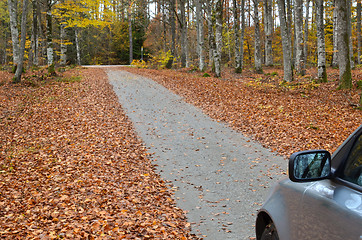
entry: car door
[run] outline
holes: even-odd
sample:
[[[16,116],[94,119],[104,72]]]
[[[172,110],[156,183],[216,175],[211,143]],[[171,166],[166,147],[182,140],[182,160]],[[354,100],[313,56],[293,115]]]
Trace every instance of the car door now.
[[[354,142],[353,146],[349,152],[346,160],[342,163],[337,175],[334,179],[327,179],[316,182],[307,189],[303,195],[301,206],[300,216],[295,216],[299,219],[298,234],[298,239],[362,239],[362,161],[362,135],[359,135]]]

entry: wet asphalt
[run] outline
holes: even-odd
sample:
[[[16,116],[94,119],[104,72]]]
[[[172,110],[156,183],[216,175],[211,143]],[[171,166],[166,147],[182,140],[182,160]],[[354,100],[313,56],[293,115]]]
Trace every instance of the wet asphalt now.
[[[192,233],[204,239],[249,239],[255,237],[254,228],[257,211],[267,196],[272,186],[280,179],[286,177],[287,160],[262,147],[260,144],[229,128],[226,124],[215,121],[194,106],[185,102],[182,98],[150,79],[113,68],[107,68],[106,72],[120,103],[133,123],[138,134],[149,149],[157,171],[165,181],[172,183],[177,206],[187,212],[187,216],[192,228]]]

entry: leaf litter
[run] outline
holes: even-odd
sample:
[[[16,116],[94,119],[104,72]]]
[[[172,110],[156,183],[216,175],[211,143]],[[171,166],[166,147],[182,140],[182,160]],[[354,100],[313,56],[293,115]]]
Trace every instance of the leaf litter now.
[[[190,226],[183,211],[175,206],[172,193],[167,183],[156,174],[149,158],[149,154],[134,132],[133,126],[122,110],[104,72],[99,69],[77,69],[62,73],[64,78],[28,78],[20,84],[15,85],[10,83],[10,75],[1,71],[2,83],[0,89],[0,237],[6,239],[170,239],[190,239],[194,238],[190,233]]]
[[[145,148],[134,132],[132,124],[125,115],[107,80],[105,73],[100,69],[79,69],[64,73],[65,80],[27,77],[20,85],[9,84],[11,75],[1,71],[0,95],[0,237],[7,239],[55,239],[59,238],[112,239],[188,239],[197,238],[190,234],[190,226],[183,211],[175,206],[170,187],[155,173]],[[128,71],[149,77],[185,98],[189,102],[199,107],[216,120],[224,122],[281,154],[288,155],[295,151],[314,148],[323,148],[332,151],[361,123],[361,111],[354,108],[353,103],[358,102],[359,90],[337,91],[336,70],[328,70],[330,82],[325,84],[315,84],[312,80],[313,72],[291,84],[280,83],[281,70],[275,69],[266,69],[265,74],[255,74],[248,70],[240,76],[226,70],[223,78],[204,77],[198,72],[191,73],[186,70],[153,70],[121,68]],[[358,70],[353,72],[355,80],[361,74]]]
[[[250,70],[246,70],[241,74],[235,74],[232,69],[224,69],[222,78],[204,77],[202,73],[188,69],[176,70],[161,70],[130,68],[125,67],[121,69],[148,77],[181,96],[188,102],[198,107],[215,120],[227,123],[233,128],[241,132],[281,155],[290,156],[293,152],[310,149],[325,149],[333,152],[362,122],[362,111],[356,108],[362,90],[356,88],[361,77],[361,69],[352,70],[353,90],[338,90],[338,70],[329,68],[327,72],[329,83],[316,83],[316,69],[309,69],[306,76],[296,76],[296,80],[290,84],[282,82],[283,75],[281,68],[264,68],[264,74],[257,74]]]

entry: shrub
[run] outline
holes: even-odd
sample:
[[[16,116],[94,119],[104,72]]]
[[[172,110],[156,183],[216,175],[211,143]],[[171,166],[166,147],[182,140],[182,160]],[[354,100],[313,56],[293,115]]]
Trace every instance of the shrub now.
[[[138,68],[147,68],[147,65],[145,61],[141,60],[133,60],[131,64],[132,66],[136,66]]]

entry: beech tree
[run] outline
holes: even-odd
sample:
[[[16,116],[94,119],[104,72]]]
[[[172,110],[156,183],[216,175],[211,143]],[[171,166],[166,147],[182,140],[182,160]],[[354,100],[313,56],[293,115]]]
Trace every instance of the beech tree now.
[[[12,42],[13,56],[13,64],[15,68],[19,65],[20,54],[19,35],[18,25],[17,20],[18,18],[17,13],[17,9],[18,3],[17,5],[17,0],[8,0],[8,6],[10,22],[11,38]]]
[[[175,11],[176,13],[175,4],[175,0],[170,0],[169,7],[169,11],[170,15],[169,18],[169,22],[171,29],[171,55],[172,55],[168,62],[166,67],[168,68],[172,68],[172,67],[176,52],[176,34]]]
[[[306,8],[306,14],[304,26],[304,50],[303,54],[304,58],[304,63],[305,67],[307,65],[308,57],[308,47],[309,29],[309,20],[310,0],[307,0],[305,10]]]
[[[239,11],[240,7],[237,0],[233,0],[233,9],[234,23],[233,28],[234,26],[234,35],[235,55],[235,72],[237,73],[241,73],[242,69],[242,60],[240,56],[241,54],[241,45],[242,47],[240,36],[240,20]]]
[[[196,10],[196,17],[197,37],[197,49],[199,61],[199,69],[200,71],[204,71],[205,67],[204,58],[204,37],[203,10],[203,0],[195,0]]]
[[[261,48],[260,35],[259,16],[259,12],[258,8],[259,4],[259,0],[253,0],[254,8],[254,24],[255,24],[254,28],[255,32],[254,39],[255,44],[254,53],[254,63],[255,69],[257,73],[262,73],[262,67]]]
[[[295,32],[296,40],[295,38],[296,50],[296,69],[299,75],[305,75],[304,53],[303,29],[303,0],[295,0]]]
[[[272,66],[273,64],[273,58],[272,41],[273,35],[272,37],[273,31],[273,20],[272,9],[273,1],[271,0],[264,0],[264,21],[265,41],[265,65],[268,66]]]
[[[337,24],[336,33],[337,31],[338,53],[339,75],[340,83],[339,87],[342,89],[348,89],[352,87],[351,70],[349,43],[348,24],[348,4],[349,4],[347,0],[335,0],[335,8],[337,20]]]
[[[9,22],[10,21],[9,16],[7,4],[7,1],[0,1],[0,62],[5,65],[8,64],[8,52],[7,52],[9,36],[11,35],[9,31],[10,31]]]
[[[338,57],[338,30],[337,32],[338,26],[338,20],[339,20],[337,16],[337,10],[336,1],[338,0],[334,0],[333,20],[333,52],[332,63],[332,67],[338,67],[339,62]]]
[[[53,17],[52,8],[55,3],[53,0],[46,0],[46,34],[47,54],[47,65],[49,66],[53,65],[54,59],[53,40],[53,27],[52,23]]]
[[[180,8],[180,17],[178,18],[181,31],[181,67],[188,67],[187,59],[188,51],[187,44],[188,46],[187,39],[187,25],[185,7],[185,0],[179,0]]]
[[[15,75],[13,79],[13,82],[17,83],[21,81],[21,77],[23,70],[24,56],[26,37],[27,12],[28,10],[28,0],[24,0],[23,3],[21,21],[21,40],[20,45],[18,40],[19,34],[17,24],[17,0],[8,0],[8,5],[10,21],[10,25],[13,45],[13,58],[15,69]]]
[[[129,42],[129,63],[131,64],[133,61],[133,44],[132,27],[132,17],[131,19],[132,9],[133,1],[131,0],[129,0],[128,13],[128,24]]]
[[[222,44],[222,38],[223,18],[223,0],[216,0],[215,9],[216,26],[215,29],[215,39],[216,47],[213,54],[215,67],[215,76],[220,78],[221,74],[221,64]]]
[[[357,38],[357,58],[358,64],[361,64],[361,42],[362,44],[361,35],[361,0],[357,0],[357,5],[356,10],[357,14],[356,18],[357,24],[356,23]]]
[[[316,10],[316,14],[317,34],[317,44],[318,64],[318,75],[319,81],[323,82],[327,82],[326,66],[325,45],[325,38],[323,17],[324,15],[324,1],[322,0],[316,0],[315,2]]]
[[[290,35],[288,32],[287,21],[285,7],[285,1],[283,0],[278,0],[277,2],[278,4],[279,14],[281,33],[282,40],[283,56],[284,77],[284,81],[289,82],[293,80],[292,59],[291,44],[290,39]]]
[[[214,1],[212,0],[206,2],[207,19],[208,31],[208,36],[209,54],[209,66],[212,66],[214,69],[214,64],[213,66],[214,60],[214,51],[216,47],[215,46],[215,38],[214,34],[213,27],[215,24],[215,23],[212,12],[213,5]]]

